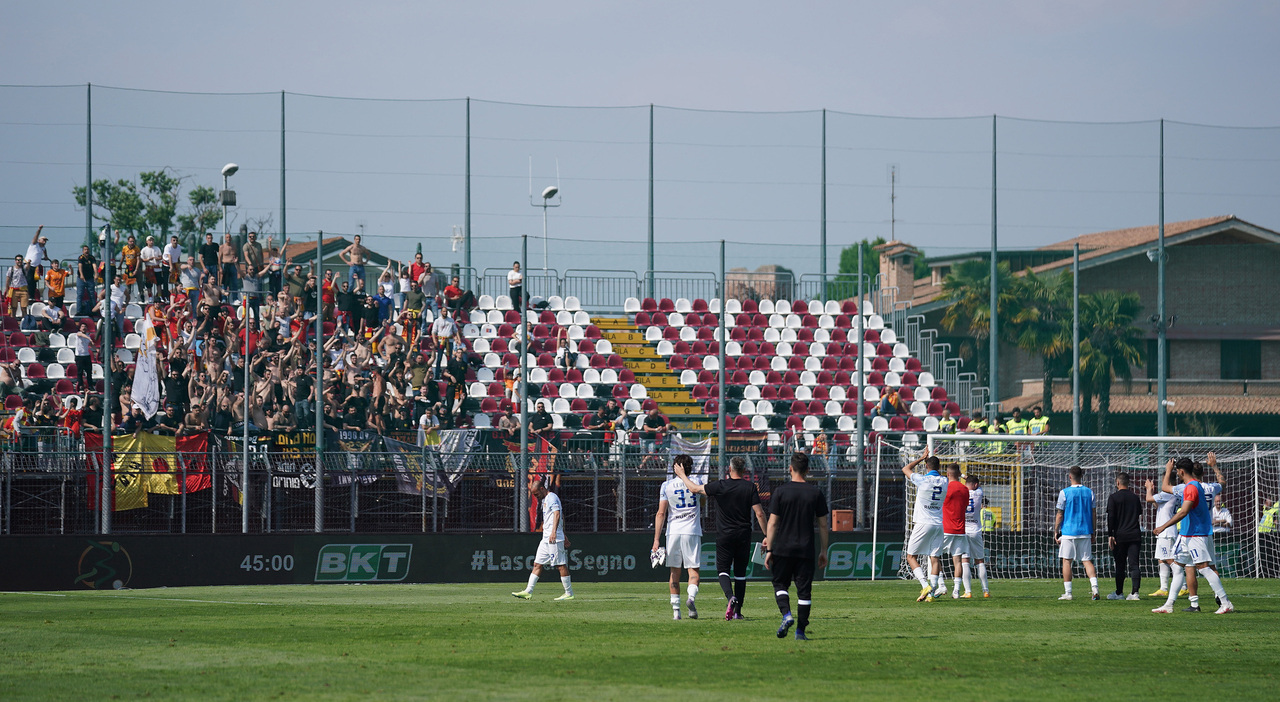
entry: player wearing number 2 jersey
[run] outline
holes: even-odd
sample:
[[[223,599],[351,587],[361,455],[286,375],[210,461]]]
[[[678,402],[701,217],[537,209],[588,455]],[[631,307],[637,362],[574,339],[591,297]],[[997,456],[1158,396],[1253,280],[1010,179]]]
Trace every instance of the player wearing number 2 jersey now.
[[[1160,535],[1177,523],[1179,532],[1174,551],[1175,559],[1184,568],[1175,568],[1170,593],[1164,605],[1151,611],[1157,613],[1171,613],[1178,589],[1185,577],[1191,605],[1183,611],[1200,612],[1197,588],[1197,572],[1207,579],[1221,605],[1216,614],[1230,613],[1234,611],[1219,577],[1212,567],[1214,556],[1211,534],[1212,526],[1208,494],[1199,481],[1193,461],[1182,457],[1176,464],[1178,476],[1184,484],[1175,489],[1171,482],[1171,474],[1176,462],[1168,461],[1162,483],[1162,490],[1181,495],[1182,505],[1172,518],[1156,527],[1155,532]]]
[[[945,592],[945,586],[941,584],[939,555],[942,547],[942,507],[947,488],[947,480],[939,474],[940,462],[936,457],[929,456],[927,449],[922,457],[904,466],[903,472],[916,487],[916,494],[912,528],[907,549],[907,560],[914,576],[921,586],[921,592],[916,601],[932,601],[935,592],[940,588]],[[929,573],[927,581],[917,556],[929,556]],[[923,461],[927,469],[926,473],[917,473],[913,471]]]
[[[681,617],[680,602],[680,571],[685,568],[688,572],[687,604],[689,617],[696,620],[697,614],[695,601],[699,586],[699,570],[701,566],[701,510],[697,495],[689,489],[681,478],[675,477],[663,483],[660,494],[659,507],[655,521],[655,530],[652,550],[657,551],[665,522],[667,527],[666,564],[670,569],[669,587],[674,619],[678,621]],[[682,466],[687,476],[692,469],[692,457],[681,453],[673,460]],[[690,481],[703,484],[704,479],[700,476],[689,476]]]

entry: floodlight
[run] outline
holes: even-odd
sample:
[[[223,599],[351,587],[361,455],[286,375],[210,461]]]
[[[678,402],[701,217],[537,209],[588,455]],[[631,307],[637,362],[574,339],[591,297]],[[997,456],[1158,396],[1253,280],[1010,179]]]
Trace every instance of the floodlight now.
[[[224,177],[228,177],[235,174],[238,171],[239,167],[236,163],[228,163],[222,168],[221,173]]]
[[[558,186],[547,186],[542,193],[542,197],[544,200],[548,200],[558,194]]]

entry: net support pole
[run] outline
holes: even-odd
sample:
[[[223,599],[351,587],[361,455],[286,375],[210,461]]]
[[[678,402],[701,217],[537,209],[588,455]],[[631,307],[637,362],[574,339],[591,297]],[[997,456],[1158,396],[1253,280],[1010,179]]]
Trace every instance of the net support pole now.
[[[1073,263],[1072,267],[1073,281],[1072,338],[1072,351],[1073,355],[1072,368],[1072,436],[1079,436],[1081,432],[1080,358],[1079,293],[1079,243],[1073,246]]]
[[[725,240],[721,239],[719,250],[719,280],[720,312],[718,318],[719,345],[718,352],[718,370],[717,374],[718,390],[717,424],[718,430],[718,463],[719,477],[723,479],[727,476],[727,467],[725,462],[726,450],[726,429],[725,392],[726,379],[725,360],[727,340],[726,326],[727,292],[725,261]]]
[[[1157,424],[1157,436],[1163,437],[1167,435],[1167,380],[1168,370],[1166,361],[1167,349],[1167,339],[1165,277],[1166,264],[1165,257],[1164,158],[1164,120],[1160,119],[1159,169],[1159,199],[1157,257],[1157,361],[1158,373]]]
[[[527,361],[529,329],[527,314],[523,304],[517,304],[520,314],[519,400],[520,404],[520,460],[513,504],[516,508],[513,527],[516,532],[528,532],[528,522],[522,518],[528,507],[527,499],[529,456],[528,444],[529,438],[528,387],[528,365]],[[527,234],[522,236],[521,269],[526,270],[527,251]]]
[[[463,229],[464,241],[464,275],[468,281],[472,270],[471,214],[471,99],[467,96],[466,101],[465,116],[466,120],[464,198],[464,225]],[[522,271],[526,271],[522,258]]]
[[[866,528],[865,501],[865,445],[863,399],[864,387],[863,351],[864,319],[862,314],[863,296],[863,247],[861,242],[857,242],[858,252],[858,294],[855,315],[857,369],[855,370],[857,395],[856,402],[857,413],[856,418],[856,455],[855,460],[857,480],[857,515],[859,528]]]
[[[245,337],[243,350],[244,364],[244,393],[242,419],[242,456],[240,493],[242,534],[248,534],[249,518],[249,493],[248,484],[250,479],[249,460],[249,439],[250,401],[253,391],[253,385],[251,375],[251,356],[249,319],[251,305],[256,304],[255,293],[243,293],[243,329]]]
[[[111,500],[113,479],[111,475],[112,413],[113,380],[112,375],[113,344],[112,333],[115,322],[115,316],[112,310],[112,298],[113,266],[111,254],[113,247],[111,227],[104,228],[105,236],[103,248],[104,272],[103,348],[101,357],[104,371],[104,385],[103,400],[101,480],[99,482],[100,534],[110,534],[112,517]],[[216,517],[216,492],[215,490],[214,513]]]
[[[879,567],[879,563],[877,558],[878,538],[878,525],[880,485],[880,472],[879,468],[883,441],[878,440],[876,450],[876,473],[874,483],[875,494],[873,498],[872,537],[872,558],[871,581],[875,580]]]
[[[280,222],[279,229],[283,248],[284,242],[287,238],[286,200],[286,94],[282,89],[280,97]],[[284,252],[282,247],[281,255],[283,258]]]
[[[1262,504],[1261,506],[1262,492],[1260,481],[1259,460],[1259,451],[1257,443],[1253,444],[1253,473],[1255,512],[1254,517],[1255,530],[1254,541],[1254,578],[1261,578],[1261,563],[1262,557],[1260,532],[1258,527],[1261,523]]]
[[[997,116],[993,114],[992,131],[991,229],[990,259],[989,330],[988,338],[989,346],[989,386],[990,390],[989,401],[993,409],[999,410],[999,398],[998,350],[999,342],[998,297],[998,274],[997,251],[998,244],[997,171]]]
[[[653,272],[655,267],[654,252],[654,107],[652,103],[649,110],[648,157],[648,197],[646,290],[647,296],[652,299],[655,295]]]
[[[323,296],[322,291],[324,276],[322,250],[323,232],[318,230],[316,241],[316,278],[317,282],[315,326],[314,330],[316,375],[315,382],[315,436],[314,440],[315,452],[314,517],[313,529],[316,534],[324,531],[323,496],[324,479],[323,468],[324,431],[323,380]]]
[[[828,297],[827,288],[827,111],[824,107],[822,111],[821,148],[821,179],[820,202],[820,258],[821,300],[825,306]]]

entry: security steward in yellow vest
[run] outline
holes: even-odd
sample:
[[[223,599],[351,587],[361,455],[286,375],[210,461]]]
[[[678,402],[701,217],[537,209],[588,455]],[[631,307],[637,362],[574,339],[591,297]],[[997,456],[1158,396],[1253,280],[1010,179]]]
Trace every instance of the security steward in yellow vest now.
[[[1029,422],[1022,418],[1020,407],[1012,409],[1012,418],[1007,421],[1004,425],[1005,431],[1011,435],[1025,435],[1029,433]]]
[[[938,432],[943,433],[952,434],[956,433],[957,427],[957,422],[951,415],[949,409],[943,409],[943,414],[939,421]]]
[[[1259,534],[1276,532],[1277,522],[1280,521],[1280,502],[1272,502],[1263,512],[1257,528]]]
[[[996,525],[996,516],[994,511],[988,507],[984,506],[981,510],[980,515],[981,525],[982,531],[987,532],[995,531]]]
[[[1033,417],[1028,421],[1029,429],[1029,434],[1034,435],[1040,435],[1047,434],[1049,427],[1049,418],[1043,415],[1041,406],[1033,407]]]
[[[1005,442],[999,441],[992,441],[988,443],[987,452],[990,454],[999,454],[1004,452],[1005,446]],[[1007,430],[1000,426],[997,419],[996,423],[993,423],[988,426],[986,432],[989,435],[995,435],[1003,433],[1007,433]]]
[[[971,420],[966,430],[967,432],[981,434],[986,433],[989,422],[983,418],[983,415],[981,411],[975,411]]]

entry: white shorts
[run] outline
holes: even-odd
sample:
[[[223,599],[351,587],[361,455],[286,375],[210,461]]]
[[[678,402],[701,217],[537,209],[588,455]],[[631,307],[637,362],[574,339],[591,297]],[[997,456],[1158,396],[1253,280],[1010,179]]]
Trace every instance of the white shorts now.
[[[941,524],[932,524],[916,523],[911,532],[906,553],[913,555],[939,556],[942,546],[943,530]]]
[[[666,565],[672,568],[688,568],[701,569],[701,536],[689,534],[668,534],[666,541],[667,554]]]
[[[985,560],[985,546],[982,532],[979,532],[967,534],[968,544],[968,555],[971,561]]]
[[[967,556],[969,549],[969,540],[967,536],[963,534],[948,534],[944,533],[942,540],[942,555],[953,556]]]
[[[567,564],[567,554],[562,539],[553,544],[543,540],[539,543],[534,562],[541,565],[548,566],[559,566]]]
[[[1074,560],[1082,562],[1092,560],[1091,547],[1092,536],[1064,536],[1060,537],[1059,557],[1066,560]]]
[[[1194,565],[1202,563],[1214,563],[1214,551],[1211,537],[1201,536],[1179,536],[1175,544],[1174,551],[1174,558],[1177,563],[1184,565]]]
[[[1162,561],[1173,560],[1175,557],[1175,550],[1176,536],[1167,538],[1161,536],[1156,538],[1155,547],[1155,559]]]

